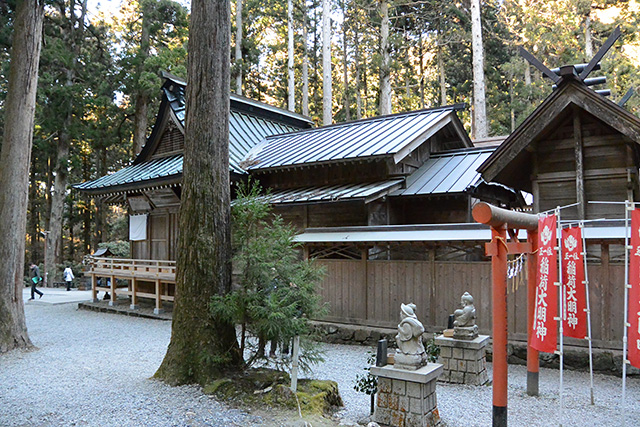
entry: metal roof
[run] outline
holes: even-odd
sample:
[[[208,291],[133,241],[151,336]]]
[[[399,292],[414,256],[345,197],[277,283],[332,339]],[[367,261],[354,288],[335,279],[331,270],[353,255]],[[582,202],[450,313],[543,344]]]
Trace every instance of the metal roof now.
[[[460,124],[455,112],[461,105],[450,106],[374,118],[338,124],[282,135],[268,137],[246,155],[249,170],[258,170],[300,165],[306,165],[325,162],[331,162],[380,156],[403,156],[410,154],[410,150],[426,140],[449,123]],[[459,132],[466,145],[471,145],[467,135],[463,131]],[[402,158],[395,158],[396,162]]]
[[[298,114],[232,94],[229,124],[229,153],[230,171],[239,174],[245,173],[240,164],[248,151],[267,136],[295,131],[311,125],[311,120]],[[104,193],[122,191],[124,186],[143,183],[151,187],[158,181],[177,180],[181,179],[183,158],[182,154],[161,158],[151,158],[156,147],[145,146],[133,164],[112,174],[106,175],[95,180],[73,185],[76,189],[97,193]],[[163,75],[167,80],[162,88],[165,98],[162,105],[168,105],[178,122],[179,130],[184,131],[185,121],[185,81],[166,73]],[[158,141],[160,131],[158,123],[147,143]],[[164,114],[162,107],[159,114]]]
[[[73,185],[75,188],[80,190],[102,192],[101,190],[118,191],[120,188],[145,181],[152,183],[158,180],[166,179],[173,176],[177,177],[181,176],[183,164],[183,155],[175,155],[169,157],[159,158],[126,167],[114,173],[103,176],[95,180]]]
[[[495,150],[495,146],[490,148],[471,149],[432,155],[422,166],[407,178],[406,188],[395,191],[391,196],[405,196],[435,194],[458,193],[464,192],[468,188],[477,184],[481,179],[480,175],[476,170],[491,154]]]
[[[251,108],[246,108],[254,112],[259,108],[264,108],[272,112],[276,110],[281,114],[283,110],[245,98],[234,95],[230,98],[236,101],[231,103],[231,108],[229,122],[229,151],[230,171],[244,175],[245,171],[240,166],[240,162],[250,150],[267,136],[292,132],[300,129],[300,127],[286,124],[278,121],[264,118],[259,115],[244,112],[238,103],[248,103]],[[164,85],[163,90],[171,108],[183,129],[185,125],[185,92],[186,86],[172,78],[174,84]]]
[[[309,228],[295,237],[295,241],[306,243],[340,243],[395,242],[448,241],[491,241],[491,228],[483,224],[471,223],[452,223],[450,224],[396,225],[319,228]],[[584,238],[588,240],[616,240],[624,238],[626,229],[622,221],[615,220],[585,223]],[[523,241],[527,238],[526,230],[519,230],[517,237]]]
[[[333,201],[351,199],[364,199],[366,203],[372,201],[387,194],[402,185],[403,180],[396,179],[372,183],[339,185],[308,187],[273,191],[265,197],[269,202],[274,204],[291,203],[301,203]]]

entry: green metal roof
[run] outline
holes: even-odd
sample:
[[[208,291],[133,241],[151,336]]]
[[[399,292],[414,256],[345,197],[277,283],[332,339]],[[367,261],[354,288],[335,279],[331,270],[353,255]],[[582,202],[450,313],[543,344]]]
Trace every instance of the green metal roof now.
[[[145,182],[146,186],[165,185],[174,181],[176,182],[182,177],[183,159],[183,155],[176,155],[169,157],[154,159],[150,161],[136,164],[126,167],[114,173],[103,176],[95,180],[73,185],[78,190],[99,194],[124,191],[128,189],[138,188],[140,183]]]
[[[164,76],[166,80],[162,88],[164,94],[155,128],[145,146],[132,165],[113,173],[88,182],[72,185],[78,190],[98,195],[179,183],[182,177],[183,154],[160,158],[152,158],[158,138],[161,137],[160,118],[170,110],[178,121],[177,126],[183,131],[185,123],[185,94],[186,84],[183,80],[165,73]],[[312,124],[311,120],[298,114],[232,94],[230,98],[229,139],[229,152],[230,172],[238,174],[246,174],[240,163],[249,151],[267,136],[291,132],[310,127]]]

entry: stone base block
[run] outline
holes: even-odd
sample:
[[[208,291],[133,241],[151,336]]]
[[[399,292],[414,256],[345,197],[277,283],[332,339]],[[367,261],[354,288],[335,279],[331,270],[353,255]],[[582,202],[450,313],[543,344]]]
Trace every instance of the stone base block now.
[[[444,382],[477,385],[481,385],[486,384],[489,380],[486,368],[486,347],[489,341],[489,336],[481,335],[472,340],[462,340],[441,336],[436,337],[435,342],[440,348],[439,362],[443,364],[443,374],[439,380]]]
[[[440,424],[440,417],[438,412],[435,388],[437,379],[442,374],[442,365],[433,363],[416,370],[399,369],[395,366],[389,365],[382,367],[372,367],[370,372],[378,377],[378,385],[377,402],[374,415],[374,421],[383,426],[404,427],[434,427]]]

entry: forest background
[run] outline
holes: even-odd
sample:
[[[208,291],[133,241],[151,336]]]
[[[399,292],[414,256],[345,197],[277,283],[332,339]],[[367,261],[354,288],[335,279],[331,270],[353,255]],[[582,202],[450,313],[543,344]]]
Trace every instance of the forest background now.
[[[44,41],[41,55],[29,193],[26,261],[45,262],[50,266],[79,261],[103,242],[127,241],[128,227],[124,207],[107,205],[71,190],[70,184],[97,178],[128,165],[140,149],[153,125],[160,101],[161,71],[185,78],[189,11],[182,3],[169,0],[123,0],[118,8],[103,9],[90,0],[50,0],[45,8]],[[474,104],[473,94],[471,1],[443,0],[236,0],[232,5],[231,92],[310,116],[319,125],[328,119],[334,123],[380,115],[385,82],[389,81],[392,114],[456,103]],[[607,54],[597,75],[607,75],[612,100],[620,100],[629,88],[639,88],[640,44],[640,6],[636,0],[482,0],[481,13],[488,132],[490,136],[508,135],[551,91],[551,82],[518,55],[518,47],[524,47],[549,67],[588,62],[616,26],[620,26],[624,37]],[[4,129],[4,111],[15,4],[15,0],[0,0],[0,128]],[[475,136],[471,108],[459,113],[468,131]],[[331,61],[323,63],[323,31],[329,31]],[[636,94],[624,107],[637,115],[640,110],[640,97]],[[330,27],[323,27],[323,6],[330,17]],[[323,100],[328,94],[324,73],[332,86],[329,102]],[[289,28],[294,42],[289,51]]]

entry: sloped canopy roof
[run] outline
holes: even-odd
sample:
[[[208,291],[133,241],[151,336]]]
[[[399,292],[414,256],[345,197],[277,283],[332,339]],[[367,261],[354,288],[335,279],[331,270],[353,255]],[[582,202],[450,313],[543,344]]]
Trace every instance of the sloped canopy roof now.
[[[399,188],[404,181],[400,179],[393,179],[371,183],[360,183],[340,185],[332,185],[281,190],[271,192],[266,198],[271,203],[277,204],[292,203],[307,203],[322,202],[344,200],[364,200],[365,203],[370,202],[384,196],[395,189]]]
[[[471,147],[472,145],[455,112],[465,106],[455,105],[343,123],[282,135],[268,137],[248,153],[243,163],[247,166],[247,170],[255,171],[340,162],[387,156],[392,157],[396,163],[408,156],[412,151],[439,131],[448,126],[455,142],[452,148]]]
[[[153,156],[161,141],[161,137],[170,119],[174,122],[179,130],[184,134],[185,118],[185,93],[186,85],[184,81],[165,72],[164,76],[166,80],[162,87],[163,97],[154,128],[144,147],[131,166],[126,167],[112,174],[106,175],[95,180],[74,185],[76,189],[98,195],[179,183],[182,177],[183,153],[174,153],[165,157]],[[239,164],[248,151],[267,136],[295,131],[312,126],[310,119],[300,115],[232,94],[230,98],[231,107],[229,127],[229,142],[230,172],[238,174],[245,174]]]
[[[529,177],[531,172],[530,145],[538,140],[572,110],[573,105],[585,111],[635,142],[640,144],[640,119],[615,103],[587,87],[570,74],[563,77],[558,86],[545,100],[495,151],[477,170],[487,182],[495,181],[515,188],[531,191]]]
[[[406,188],[394,192],[391,196],[406,196],[457,193],[465,192],[468,188],[477,185],[481,179],[480,175],[476,170],[491,154],[495,150],[495,146],[487,148],[460,150],[432,155],[421,167],[407,178]]]

